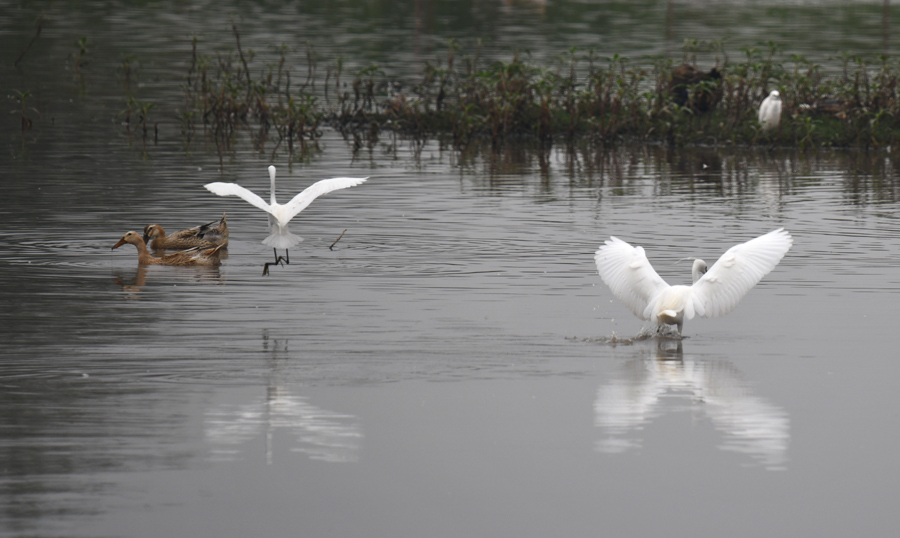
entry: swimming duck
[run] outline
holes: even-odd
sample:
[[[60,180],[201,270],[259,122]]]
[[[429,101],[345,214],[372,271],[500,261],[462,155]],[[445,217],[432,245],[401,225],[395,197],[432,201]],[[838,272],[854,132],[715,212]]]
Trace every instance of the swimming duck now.
[[[215,266],[220,264],[220,254],[225,244],[206,249],[196,247],[160,257],[154,257],[149,252],[142,236],[134,231],[129,231],[111,248],[115,249],[126,243],[134,244],[138,251],[139,261],[141,265],[193,266]]]
[[[224,213],[220,221],[215,221],[173,233],[167,236],[163,227],[157,224],[150,224],[144,228],[143,240],[151,249],[186,249],[195,247],[210,248],[217,246],[227,246],[229,233]]]

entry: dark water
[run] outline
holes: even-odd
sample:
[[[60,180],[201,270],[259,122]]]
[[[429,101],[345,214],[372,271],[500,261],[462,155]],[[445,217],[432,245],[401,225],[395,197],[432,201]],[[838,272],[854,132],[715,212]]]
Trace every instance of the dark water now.
[[[900,297],[897,163],[893,152],[719,152],[709,149],[624,148],[611,152],[513,149],[459,155],[430,142],[419,153],[405,143],[357,151],[332,131],[305,162],[276,158],[282,201],[317,178],[370,175],[368,183],[315,200],[291,225],[306,240],[292,251],[291,264],[261,276],[267,222],[260,211],[237,199],[215,197],[201,186],[210,181],[234,181],[265,194],[269,159],[244,147],[221,169],[215,151],[185,150],[176,133],[145,149],[124,134],[114,118],[122,88],[96,83],[117,61],[112,53],[94,62],[84,95],[68,74],[46,83],[33,65],[6,80],[42,84],[40,104],[54,113],[22,141],[16,124],[4,127],[0,179],[0,534],[7,536],[651,536],[890,536],[900,529],[896,418],[898,405],[895,315]],[[672,284],[690,280],[686,255],[714,259],[732,245],[784,225],[796,240],[785,259],[727,317],[686,322],[684,341],[607,342],[637,335],[642,323],[611,296],[596,273],[592,253],[609,234],[644,246],[660,275]],[[44,30],[62,66],[69,46],[60,29],[100,18],[110,25],[96,39],[130,39],[158,64],[160,95],[179,93],[165,82],[167,58],[185,45],[151,40],[135,27],[189,33],[201,19],[228,38],[229,7],[178,7],[78,12]],[[124,232],[156,221],[172,231],[216,218],[226,211],[232,231],[228,257],[219,269],[139,268],[132,247],[109,250]],[[421,4],[338,4],[347,20],[344,39],[383,38],[375,24]],[[289,32],[283,8],[261,4],[240,13],[270,21],[272,34]],[[533,8],[496,6],[488,12],[524,24]],[[577,28],[579,24],[558,22],[551,3],[536,28]],[[296,16],[317,21],[338,17],[323,7]],[[34,9],[10,6],[11,18],[33,22]],[[449,17],[434,3],[434,35]]]

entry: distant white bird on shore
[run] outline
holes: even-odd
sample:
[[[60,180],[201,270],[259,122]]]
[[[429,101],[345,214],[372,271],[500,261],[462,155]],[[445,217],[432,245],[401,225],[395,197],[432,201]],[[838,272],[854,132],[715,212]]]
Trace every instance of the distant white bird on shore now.
[[[283,205],[277,203],[275,182],[276,170],[275,166],[268,166],[271,183],[271,192],[270,203],[266,203],[262,198],[242,186],[232,183],[217,182],[206,184],[205,188],[220,196],[237,196],[254,206],[267,212],[269,221],[270,235],[262,243],[273,248],[275,255],[275,262],[266,262],[263,274],[267,274],[269,265],[274,265],[282,262],[289,263],[288,249],[300,242],[302,238],[291,233],[288,228],[290,221],[316,198],[332,191],[355,186],[365,182],[368,178],[358,178],[342,177],[321,180],[313,184],[298,194],[289,202]],[[284,249],[286,254],[283,258],[277,255],[277,249]]]
[[[690,320],[696,315],[709,318],[730,313],[748,292],[777,265],[793,244],[793,239],[789,233],[780,228],[772,232],[732,247],[709,269],[703,260],[696,259],[692,266],[693,286],[682,285],[670,286],[653,269],[642,247],[635,247],[613,236],[596,252],[595,261],[601,278],[609,287],[613,294],[639,318],[651,321],[659,328],[663,325],[676,325],[680,336],[685,318]]]
[[[764,132],[771,131],[779,126],[782,110],[782,101],[778,90],[773,90],[763,101],[760,106],[758,116],[758,120]]]

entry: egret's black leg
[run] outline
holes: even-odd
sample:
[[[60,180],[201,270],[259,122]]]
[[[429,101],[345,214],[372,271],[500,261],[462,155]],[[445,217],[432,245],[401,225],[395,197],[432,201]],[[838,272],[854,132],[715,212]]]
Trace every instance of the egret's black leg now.
[[[276,262],[282,262],[288,264],[290,263],[289,258],[288,251],[286,248],[285,253],[284,257],[276,255]]]
[[[275,257],[275,262],[266,262],[264,265],[263,276],[269,275],[269,266],[276,265],[284,265],[284,258],[277,255],[277,249],[273,249]]]
[[[285,256],[284,257],[280,256],[277,255],[277,250],[275,250],[275,263],[285,263],[289,264],[289,258],[288,251],[286,248],[285,252]]]
[[[264,269],[262,274],[265,276],[269,274],[269,266],[278,265],[280,264],[280,260],[279,262],[268,262],[264,263]]]

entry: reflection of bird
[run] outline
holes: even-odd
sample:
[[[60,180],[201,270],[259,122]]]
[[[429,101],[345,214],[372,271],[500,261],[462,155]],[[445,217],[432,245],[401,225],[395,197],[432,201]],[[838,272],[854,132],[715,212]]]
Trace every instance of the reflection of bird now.
[[[222,245],[207,249],[194,248],[177,252],[161,257],[155,257],[150,254],[141,235],[133,231],[129,231],[111,248],[115,249],[126,243],[134,244],[138,251],[139,263],[143,265],[195,266],[211,266],[220,264],[220,253],[224,246]]]
[[[776,266],[792,245],[790,233],[779,229],[729,249],[708,271],[704,260],[696,259],[692,266],[693,286],[682,285],[670,286],[653,269],[642,247],[635,247],[613,236],[596,252],[595,260],[600,276],[617,298],[628,306],[639,318],[650,321],[659,327],[663,325],[676,325],[680,336],[685,318],[690,320],[696,315],[703,317],[715,317],[729,313],[758,282]]]
[[[768,469],[784,469],[787,462],[787,453],[790,441],[790,418],[784,410],[753,392],[752,385],[730,362],[719,360],[660,360],[636,358],[621,364],[621,370],[606,384],[600,386],[594,403],[595,425],[605,433],[604,438],[596,443],[596,450],[607,453],[622,453],[641,449],[645,441],[642,437],[656,418],[689,409],[696,414],[704,414],[723,436],[717,448],[744,454]]]
[[[156,249],[185,249],[195,247],[208,248],[221,245],[227,245],[228,239],[228,229],[224,213],[220,221],[214,221],[198,226],[172,233],[167,236],[163,227],[157,224],[151,224],[145,227],[143,238],[149,247]]]
[[[268,388],[265,399],[260,397],[243,404],[223,404],[212,407],[206,414],[206,435],[212,446],[215,459],[230,460],[239,456],[241,446],[265,434],[266,440],[266,462],[272,464],[274,457],[273,435],[277,432],[289,434],[290,452],[306,454],[310,459],[331,463],[354,462],[358,460],[363,433],[359,418],[354,415],[327,410],[314,405],[306,397],[293,394],[286,388],[273,382]]]
[[[762,102],[759,109],[758,120],[762,127],[762,131],[770,131],[778,127],[782,111],[782,101],[778,90],[773,90]]]
[[[369,178],[355,178],[343,177],[321,180],[313,184],[297,195],[289,202],[283,205],[277,203],[275,182],[276,170],[275,166],[268,166],[271,183],[270,203],[266,203],[262,198],[245,188],[233,183],[216,182],[205,185],[208,190],[220,196],[238,196],[254,206],[267,212],[269,216],[270,234],[262,243],[273,248],[275,255],[275,263],[265,263],[264,274],[268,274],[268,267],[281,262],[290,263],[287,250],[303,240],[289,231],[288,226],[291,219],[304,209],[316,198],[332,191],[358,185],[364,182]],[[277,249],[285,249],[285,258],[277,256]]]

